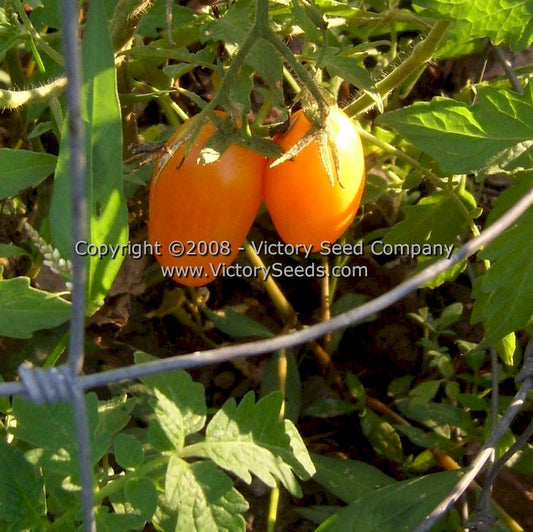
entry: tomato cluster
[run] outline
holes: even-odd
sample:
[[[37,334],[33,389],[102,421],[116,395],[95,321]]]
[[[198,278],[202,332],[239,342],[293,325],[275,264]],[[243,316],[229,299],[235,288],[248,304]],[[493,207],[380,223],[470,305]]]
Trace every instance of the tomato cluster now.
[[[194,118],[184,123],[170,138],[154,169],[149,198],[150,207],[148,229],[150,242],[159,244],[162,252],[158,259],[177,282],[189,286],[205,285],[214,279],[221,266],[233,262],[254,220],[263,197],[279,235],[286,243],[311,245],[317,250],[323,241],[333,242],[340,237],[353,220],[360,203],[365,179],[364,156],[360,138],[350,119],[340,109],[332,108],[327,119],[325,145],[314,139],[290,159],[272,168],[264,156],[234,143],[212,164],[200,164],[198,160],[201,148],[215,132],[215,127],[209,120],[202,125],[188,153],[186,138]],[[312,126],[303,111],[297,111],[292,117],[287,131],[273,139],[286,152],[305,136]],[[191,252],[188,242],[203,243],[204,252]],[[171,251],[175,242],[182,245],[181,254]],[[324,165],[324,155],[332,161],[329,169]]]

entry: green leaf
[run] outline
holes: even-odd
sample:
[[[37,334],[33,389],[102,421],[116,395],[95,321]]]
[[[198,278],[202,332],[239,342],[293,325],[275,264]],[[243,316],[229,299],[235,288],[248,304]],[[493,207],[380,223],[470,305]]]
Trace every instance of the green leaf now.
[[[348,57],[337,55],[327,54],[321,66],[327,69],[331,76],[338,76],[358,88],[365,91],[376,102],[378,110],[383,111],[383,102],[377,88],[368,71],[362,67],[360,59],[353,57]]]
[[[467,227],[467,223],[462,216],[454,201],[450,196],[443,193],[435,193],[430,196],[422,198],[415,206],[408,205],[404,207],[405,219],[397,224],[383,237],[383,242],[387,244],[441,244],[442,248],[437,249],[438,256],[447,256],[448,251],[443,245],[454,245],[457,241],[457,237],[463,235]]]
[[[399,482],[373,491],[359,498],[352,504],[333,515],[318,528],[315,532],[335,532],[360,530],[366,532],[408,532],[416,528],[434,508],[448,493],[452,489],[459,477],[458,472],[442,472],[411,480]]]
[[[252,69],[244,65],[239,71],[232,83],[228,93],[229,99],[233,105],[238,109],[241,116],[247,116],[250,111],[251,105],[250,95],[254,87],[253,78],[253,73]]]
[[[501,359],[506,365],[510,366],[514,366],[515,364],[514,356],[516,351],[516,337],[514,332],[507,335],[501,339],[496,343],[496,349]]]
[[[279,54],[270,43],[263,40],[257,40],[253,46],[250,53],[246,59],[246,64],[253,68],[270,87],[275,87],[283,77],[283,63]]]
[[[429,381],[423,382],[416,386],[409,394],[413,401],[421,403],[427,403],[434,399],[440,387],[442,381],[438,380]]]
[[[140,516],[130,513],[111,513],[107,507],[103,506],[96,507],[95,515],[97,528],[98,532],[129,532],[133,530],[139,530],[145,525],[145,520]]]
[[[21,191],[29,187],[35,187],[55,171],[57,159],[54,155],[26,150],[18,150],[3,148],[0,151],[0,199],[15,196]]]
[[[293,470],[301,479],[308,479],[314,472],[314,467],[302,441],[290,420],[280,420],[279,416],[282,400],[282,393],[274,393],[255,402],[251,391],[237,405],[234,399],[230,399],[215,415],[207,426],[205,441],[185,448],[181,456],[193,456],[210,458],[218,465],[230,471],[247,483],[251,483],[251,474],[255,475],[270,487],[275,487],[275,479],[279,480],[292,495],[301,496],[301,491],[294,477]]]
[[[450,326],[457,322],[461,318],[463,311],[463,303],[457,302],[446,307],[443,311],[440,317],[434,323],[436,327],[439,331],[443,331]]]
[[[365,495],[370,491],[395,483],[395,480],[383,473],[378,469],[364,462],[352,460],[344,460],[320,455],[312,454],[312,459],[316,468],[316,472],[312,479],[331,493],[346,503],[350,503]]]
[[[401,463],[403,459],[403,451],[401,441],[396,431],[392,425],[367,408],[362,413],[360,417],[362,431],[369,441],[376,452],[388,459],[396,462]]]
[[[383,238],[383,243],[404,247],[408,244],[415,246],[418,253],[418,269],[424,268],[427,263],[445,257],[451,256],[458,237],[462,237],[467,232],[468,224],[455,202],[449,195],[437,192],[420,200],[417,205],[408,205],[404,207],[405,219],[395,225]],[[442,274],[437,279],[429,283],[428,286],[435,287],[447,280],[453,280],[465,267],[464,261]]]
[[[233,4],[231,7],[222,18],[216,19],[210,24],[203,27],[203,40],[221,41],[227,46],[229,44],[232,51],[244,40],[252,24],[254,15],[254,6],[252,2],[246,0]]]
[[[44,518],[46,514],[43,485],[44,481],[38,470],[27,461],[19,450],[13,446],[7,444],[4,439],[0,439],[0,521],[13,523],[19,521],[23,518],[29,518],[34,524],[30,529],[35,530],[35,524]]]
[[[16,438],[29,444],[36,449],[28,452],[28,460],[48,470],[78,478],[78,445],[73,416],[73,409],[71,403],[58,403],[47,405],[37,405],[18,396],[13,399],[13,411],[17,421],[17,425],[13,431]],[[86,395],[86,408],[90,426],[92,463],[95,464],[108,449],[111,443],[111,438],[109,434],[101,434],[95,437],[95,429],[98,422],[97,397],[93,392]]]
[[[29,253],[23,249],[12,244],[0,244],[0,257],[7,257],[20,256],[29,255]]]
[[[87,184],[86,193],[89,227],[89,243],[99,246],[122,245],[128,242],[128,225],[126,204],[123,195],[122,162],[122,136],[121,115],[117,91],[113,52],[104,8],[102,0],[93,0],[90,7],[82,44],[84,80],[82,96],[82,114],[85,127],[87,167],[86,172]],[[50,228],[54,245],[64,257],[71,257],[72,233],[71,226],[69,148],[69,136],[66,126],[62,137],[50,213]],[[92,315],[101,305],[121,265],[124,255],[118,252],[114,258],[109,251],[102,256],[87,257],[87,313]]]
[[[0,336],[4,336],[16,338],[30,338],[36,330],[53,328],[67,321],[70,316],[71,304],[58,296],[53,294],[30,287],[30,280],[26,277],[17,277],[9,280],[0,280],[0,299],[2,303],[0,307]]]
[[[140,515],[146,521],[150,520],[155,512],[157,506],[158,494],[155,485],[151,479],[144,477],[138,478],[131,478],[126,481],[124,492],[126,500]]]
[[[165,511],[169,516],[170,523],[166,523],[164,530],[207,532],[245,531],[245,522],[241,513],[248,509],[248,505],[246,501],[238,491],[234,489],[231,479],[216,467],[212,462],[202,461],[189,464],[173,454],[169,462],[165,482]]]
[[[184,371],[179,370],[165,373],[159,375],[141,378],[142,382],[152,390],[156,389],[162,393],[176,405],[181,414],[183,422],[184,436],[200,431],[203,427],[206,419],[206,412],[205,389],[201,384],[193,382],[189,374]],[[136,352],[134,356],[136,364],[157,360],[156,358],[142,352]]]
[[[433,432],[429,432],[416,427],[404,425],[396,425],[397,431],[407,437],[413,444],[423,448],[435,448],[443,450],[450,449],[454,444],[449,440]]]
[[[234,311],[230,309],[220,310],[215,312],[207,308],[203,308],[203,311],[219,330],[226,334],[235,338],[247,338],[251,337],[266,338],[270,338],[274,336],[272,332],[261,324],[245,315]]]
[[[468,434],[472,433],[474,426],[473,422],[468,414],[463,409],[451,405],[431,402],[427,403],[419,403],[404,399],[399,399],[396,404],[403,415],[408,418],[416,421],[435,431],[438,434],[449,439],[451,426],[461,429],[464,433]]]
[[[497,238],[479,253],[479,258],[491,260],[491,268],[478,278],[474,284],[473,295],[475,302],[471,319],[473,323],[483,323],[486,333],[484,345],[492,344],[512,333],[525,327],[533,315],[533,261],[531,261],[531,235],[533,231],[533,210],[529,209],[514,225]],[[514,187],[501,195],[501,200],[507,205],[509,197],[516,198],[516,192],[522,192],[524,188],[523,184],[520,188]],[[495,202],[495,209],[500,200]]]
[[[485,174],[501,171],[515,171],[523,167],[528,168],[532,166],[533,156],[533,88],[527,88],[525,94],[521,96],[513,92],[487,87],[479,87],[477,104],[469,105],[446,98],[437,97],[430,102],[418,102],[408,107],[387,113],[377,119],[377,124],[389,126],[401,134],[421,150],[436,159],[445,173],[456,174],[478,172]]]
[[[489,37],[494,45],[505,43],[514,51],[526,49],[533,41],[533,7],[530,1],[525,0],[415,0],[414,5],[425,9],[424,15],[454,21],[453,36],[461,42],[479,38]]]
[[[118,464],[125,469],[130,468],[134,468],[140,465],[144,460],[144,452],[141,443],[131,435],[123,433],[116,434],[114,441],[114,452],[115,458]]]
[[[98,409],[99,418],[96,430],[96,434],[107,433],[112,435],[116,434],[126,426],[130,419],[132,410],[135,406],[135,401],[129,398],[125,395],[118,395],[106,401],[99,402]]]
[[[173,448],[179,452],[183,448],[185,435],[182,415],[177,405],[155,387],[154,392],[156,398],[149,403],[153,406],[156,418],[166,437],[171,444]]]
[[[348,415],[359,410],[359,409],[354,403],[331,397],[323,397],[315,401],[305,410],[304,415],[321,418],[328,418],[338,416]]]

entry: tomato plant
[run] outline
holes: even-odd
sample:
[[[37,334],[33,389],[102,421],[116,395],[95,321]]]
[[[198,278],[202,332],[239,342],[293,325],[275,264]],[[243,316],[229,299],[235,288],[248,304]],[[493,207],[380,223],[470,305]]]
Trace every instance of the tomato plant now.
[[[214,163],[201,164],[198,159],[202,146],[216,131],[214,124],[208,121],[201,126],[189,152],[186,155],[187,135],[193,118],[178,128],[166,144],[166,151],[155,164],[149,198],[150,207],[148,229],[150,241],[154,244],[159,243],[161,252],[157,259],[163,267],[188,268],[180,271],[174,269],[172,276],[175,281],[188,286],[202,286],[214,280],[219,266],[233,263],[261,204],[263,175],[266,159],[257,153],[233,143]],[[203,268],[194,272],[191,268]]]
[[[319,249],[321,241],[336,241],[354,220],[363,192],[365,177],[364,155],[361,140],[350,118],[336,107],[330,110],[326,123],[327,147],[324,154],[331,160],[331,166],[336,174],[335,179],[331,180],[322,156],[320,145],[320,138],[314,139],[291,159],[276,166],[267,168],[265,178],[265,201],[274,224],[282,239],[287,243],[312,245],[314,250]],[[274,140],[286,151],[300,141],[312,127],[311,123],[300,109],[292,117],[288,131]]]

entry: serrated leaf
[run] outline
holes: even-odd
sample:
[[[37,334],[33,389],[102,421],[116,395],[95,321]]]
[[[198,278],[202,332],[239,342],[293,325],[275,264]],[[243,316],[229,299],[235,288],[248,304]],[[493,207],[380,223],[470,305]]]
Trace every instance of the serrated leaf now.
[[[252,69],[244,65],[237,74],[230,87],[228,94],[229,99],[234,106],[238,109],[241,116],[246,116],[250,112],[251,106],[251,101],[250,96],[254,87],[253,78],[253,73]]]
[[[26,461],[21,451],[14,447],[8,445],[3,438],[0,442],[0,521],[13,523],[23,518],[29,518],[33,523],[32,530],[40,520],[44,518],[46,514],[43,485],[45,481],[36,468]]]
[[[396,462],[401,463],[403,459],[403,450],[401,441],[395,429],[392,425],[367,408],[362,413],[360,417],[361,427],[363,432],[376,452],[388,459]]]
[[[515,224],[492,242],[479,254],[479,258],[491,260],[491,268],[478,278],[474,284],[473,295],[475,302],[471,319],[473,323],[483,323],[486,332],[485,339],[486,344],[494,343],[511,333],[525,327],[533,315],[533,261],[531,261],[531,236],[533,229],[533,210],[529,209]],[[502,201],[507,202],[507,196],[502,195]]]
[[[117,90],[114,58],[105,10],[102,0],[93,0],[89,9],[87,22],[85,26],[82,45],[83,57],[83,69],[82,114],[85,130],[86,168],[86,193],[88,220],[88,242],[97,245],[125,245],[128,240],[128,221],[126,204],[123,194],[122,155],[122,134],[121,115]],[[71,258],[72,248],[70,165],[70,151],[68,130],[65,126],[62,136],[49,218],[53,243],[65,258]],[[104,255],[87,257],[87,311],[90,316],[100,307],[123,261],[124,253],[118,253],[114,258],[111,252]]]
[[[346,503],[350,503],[365,495],[370,491],[378,489],[387,485],[394,484],[395,480],[382,472],[378,469],[364,462],[352,460],[343,460],[336,458],[312,454],[312,459],[316,468],[316,472],[312,479],[331,493]]]
[[[68,403],[56,403],[48,405],[37,405],[30,401],[17,396],[13,400],[13,411],[17,421],[17,425],[13,431],[16,439],[26,442],[39,452],[30,453],[30,461],[52,471],[65,475],[78,476],[78,446],[73,415],[73,406]],[[86,397],[86,409],[89,422],[91,438],[91,454],[92,464],[96,463],[108,449],[111,443],[111,436],[105,433],[95,436],[95,430],[98,423],[97,398],[94,393],[88,393]]]
[[[206,24],[203,29],[203,40],[220,41],[227,45],[230,44],[234,47],[243,41],[252,25],[254,14],[254,6],[252,2],[246,0],[233,4],[231,7],[222,18],[216,19],[209,25]]]
[[[246,59],[246,63],[253,68],[270,87],[275,87],[283,77],[283,65],[281,57],[271,44],[263,40],[257,40],[253,46],[250,53]]]
[[[454,21],[453,37],[462,42],[478,38],[489,37],[494,45],[505,43],[514,51],[526,49],[533,41],[533,8],[529,0],[415,0],[414,5],[425,9],[424,15]]]
[[[35,187],[54,172],[58,158],[51,154],[21,150],[2,148],[0,152],[0,199],[15,196],[21,191],[29,187]]]
[[[245,522],[241,513],[248,509],[248,505],[246,501],[238,491],[234,489],[231,479],[216,467],[212,462],[204,461],[188,464],[175,455],[171,455],[165,481],[165,502],[167,507],[166,512],[174,514],[171,518],[175,519],[172,528],[167,524],[165,530],[204,532],[245,531]]]
[[[411,480],[399,482],[392,485],[383,487],[357,499],[354,503],[336,513],[319,527],[315,532],[329,532],[352,531],[360,530],[366,532],[408,532],[415,529],[453,487],[459,478],[459,472],[441,472]]]
[[[292,495],[299,496],[301,492],[293,472],[304,480],[314,473],[314,467],[305,448],[290,420],[280,420],[279,416],[282,400],[282,393],[274,393],[255,402],[251,391],[237,405],[234,399],[230,399],[215,415],[207,426],[205,441],[185,448],[181,456],[199,456],[210,458],[218,465],[232,472],[247,483],[251,483],[251,474],[255,475],[272,488],[275,484],[275,479],[279,480]]]
[[[164,394],[176,405],[180,412],[183,420],[184,436],[197,432],[203,428],[206,418],[206,413],[205,388],[200,384],[194,382],[188,373],[182,370],[169,372],[159,375],[141,378],[142,382],[151,389],[156,389]],[[136,364],[157,360],[157,358],[142,352],[136,352],[134,356]]]
[[[429,102],[418,102],[408,107],[387,113],[377,118],[377,124],[390,126],[400,133],[417,147],[437,160],[445,173],[454,174],[478,172],[485,174],[500,171],[515,171],[520,167],[515,163],[519,159],[522,166],[531,167],[533,159],[533,90],[529,87],[522,96],[509,91],[487,87],[481,87],[478,92],[478,99],[476,105],[469,105],[446,98],[438,97]]]
[[[0,307],[0,336],[4,336],[16,338],[30,338],[36,330],[53,328],[69,320],[71,309],[71,304],[58,296],[53,294],[30,287],[30,280],[26,277],[17,277],[9,280],[0,280],[0,299],[2,303]]]
[[[172,401],[162,392],[154,388],[155,399],[150,402],[153,407],[156,418],[166,437],[172,445],[173,448],[179,452],[183,448],[185,436],[183,419],[180,411],[177,405]]]
[[[234,311],[230,309],[226,309],[215,312],[207,308],[201,309],[220,331],[235,338],[247,338],[251,337],[266,338],[270,338],[274,336],[272,332],[261,324],[253,319],[243,314]]]

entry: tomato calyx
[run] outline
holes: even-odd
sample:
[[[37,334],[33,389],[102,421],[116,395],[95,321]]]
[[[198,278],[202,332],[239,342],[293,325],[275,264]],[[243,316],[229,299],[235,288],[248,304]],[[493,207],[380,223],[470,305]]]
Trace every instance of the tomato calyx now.
[[[303,114],[310,123],[311,127],[301,139],[292,146],[279,157],[270,163],[269,167],[273,168],[293,158],[312,142],[316,142],[319,148],[321,160],[332,187],[337,183],[343,190],[345,186],[341,178],[340,159],[337,144],[334,140],[335,134],[331,118],[331,111],[334,107],[332,106],[324,111],[302,107]],[[292,122],[286,133],[294,126],[296,120],[301,119],[301,115]]]

